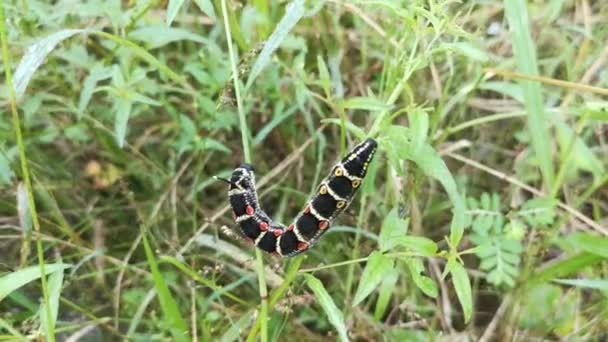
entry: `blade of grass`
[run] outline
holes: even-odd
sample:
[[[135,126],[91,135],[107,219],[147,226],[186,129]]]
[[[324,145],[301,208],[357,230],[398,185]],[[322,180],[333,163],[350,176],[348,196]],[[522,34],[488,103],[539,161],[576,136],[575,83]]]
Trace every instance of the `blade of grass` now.
[[[142,239],[147,260],[150,267],[156,289],[163,314],[172,335],[177,341],[186,341],[188,340],[184,333],[188,331],[186,322],[182,316],[178,306],[170,292],[168,286],[159,270],[155,255],[150,246],[147,237],[147,232],[143,231],[142,234]]]
[[[63,268],[49,275],[49,302],[41,305],[39,313],[41,324],[40,328],[46,337],[50,340],[50,332],[54,332],[59,309],[59,303],[64,275]],[[46,316],[49,310],[50,310],[52,316],[50,318]],[[48,310],[46,308],[47,304],[51,308]]]
[[[1,301],[12,292],[21,287],[39,278],[41,274],[39,267],[35,266],[31,266],[7,274],[0,277],[0,301]],[[46,275],[71,267],[71,265],[58,263],[59,264],[49,264],[45,265],[45,269]]]
[[[246,84],[245,89],[249,89],[255,79],[261,72],[264,67],[269,63],[273,53],[275,51],[304,14],[305,12],[304,0],[295,0],[287,5],[285,14],[279,22],[274,30],[266,42],[263,48],[255,62],[248,77]]]
[[[49,329],[47,337],[49,342],[55,342],[55,337],[54,328],[51,319],[51,312],[49,302],[49,293],[46,276],[42,242],[40,237],[41,228],[35,204],[29,172],[28,163],[26,159],[25,147],[22,135],[20,119],[16,105],[16,95],[12,80],[11,65],[9,55],[7,37],[6,32],[4,8],[4,0],[0,4],[0,38],[2,49],[2,54],[5,67],[5,80],[9,95],[9,99],[12,116],[12,124],[15,134],[18,146],[20,163],[22,175],[26,188],[29,211],[36,233],[36,245],[38,261],[40,269],[42,290],[47,320],[47,325]]]
[[[327,315],[330,322],[338,332],[341,341],[349,341],[345,324],[343,314],[335,304],[332,298],[328,293],[320,280],[313,276],[308,274],[304,274],[308,286],[313,292],[319,303]]]
[[[521,80],[520,83],[524,91],[524,98],[525,106],[528,112],[528,129],[532,143],[532,147],[539,164],[544,184],[547,189],[551,189],[554,181],[554,171],[552,162],[551,143],[543,102],[540,83],[527,80]],[[518,68],[522,73],[534,76],[538,76],[538,70],[535,47],[532,40],[529,28],[529,21],[527,9],[527,2],[524,0],[504,0],[505,12],[512,37],[513,50]]]

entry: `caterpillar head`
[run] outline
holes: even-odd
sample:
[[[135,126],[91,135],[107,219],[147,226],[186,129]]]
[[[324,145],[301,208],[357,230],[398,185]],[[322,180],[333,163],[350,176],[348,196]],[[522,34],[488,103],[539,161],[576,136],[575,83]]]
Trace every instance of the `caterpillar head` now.
[[[243,163],[238,166],[233,172],[229,180],[230,184],[230,189],[237,189],[246,190],[254,188],[255,180],[254,169],[251,164]]]
[[[366,174],[369,164],[373,158],[375,153],[377,149],[377,143],[373,138],[369,138],[364,141],[358,145],[342,160],[342,164],[349,174],[361,178],[363,178]]]

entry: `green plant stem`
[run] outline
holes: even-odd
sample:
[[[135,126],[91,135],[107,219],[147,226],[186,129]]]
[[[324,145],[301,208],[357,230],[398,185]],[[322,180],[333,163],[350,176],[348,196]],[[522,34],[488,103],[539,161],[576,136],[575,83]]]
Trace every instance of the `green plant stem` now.
[[[38,260],[41,274],[41,281],[47,325],[47,336],[51,342],[55,342],[55,336],[53,318],[51,314],[47,281],[45,274],[45,263],[42,242],[40,236],[41,229],[37,214],[29,172],[21,129],[21,125],[19,116],[16,105],[16,99],[12,79],[12,75],[6,32],[4,6],[4,0],[0,1],[0,37],[2,48],[2,52],[5,68],[5,80],[9,95],[9,99],[12,116],[12,123],[16,138],[19,152],[20,163],[22,175],[26,188],[29,211],[36,233],[36,244]]]
[[[299,273],[299,269],[301,264],[305,257],[305,256],[299,254],[290,265],[284,278],[284,280],[279,287],[274,290],[270,295],[269,304],[271,306],[275,306],[282,297],[288,288]],[[258,316],[247,338],[247,342],[254,342],[257,332],[260,328],[261,323],[260,316]]]
[[[332,268],[354,264],[365,262],[367,261],[369,257],[362,257],[364,258],[353,259],[331,264],[310,268],[298,270],[299,273],[307,273],[314,272],[320,270]],[[396,252],[392,253],[387,253],[383,255],[390,258],[408,257],[412,257],[416,256],[423,257],[429,257],[427,256],[415,253],[409,252]]]
[[[356,234],[353,248],[351,256],[351,261],[356,260],[359,254],[359,247],[361,232],[361,228],[363,221],[364,210],[366,206],[366,201],[367,197],[363,194],[361,201],[361,208],[358,216],[357,223],[357,227],[359,227]],[[347,308],[349,307],[348,303],[350,302],[355,269],[354,267],[356,263],[350,263],[348,269],[346,282],[346,286],[345,307]]]
[[[588,114],[585,114],[578,120],[577,125],[567,146],[557,174],[555,180],[551,189],[550,197],[555,199],[564,180],[568,165],[570,161],[573,156],[573,152],[577,137],[582,131],[586,122]]]
[[[501,113],[490,115],[485,116],[468,121],[458,125],[452,127],[447,130],[446,136],[452,134],[470,127],[490,122],[496,121],[518,117],[523,117],[527,116],[527,112],[523,111],[514,111],[516,112],[505,113]]]
[[[246,163],[251,163],[251,158],[249,142],[249,133],[245,114],[243,110],[242,101],[240,91],[240,86],[239,75],[234,53],[229,22],[228,19],[228,13],[226,5],[226,0],[221,0],[223,19],[232,70],[234,91],[237,103],[237,108],[241,133],[242,143],[244,158]],[[260,322],[260,337],[262,342],[268,341],[268,329],[267,325],[268,309],[268,297],[264,269],[263,255],[257,247],[255,250],[256,256],[256,271],[258,280],[261,305],[259,318]]]

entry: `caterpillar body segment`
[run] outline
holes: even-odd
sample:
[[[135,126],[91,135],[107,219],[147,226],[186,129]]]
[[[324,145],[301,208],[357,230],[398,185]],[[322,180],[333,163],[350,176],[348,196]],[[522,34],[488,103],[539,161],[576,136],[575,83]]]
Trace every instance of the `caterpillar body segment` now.
[[[360,187],[365,176],[369,165],[377,149],[377,143],[374,139],[368,138],[353,148],[340,162],[333,166],[331,172],[322,180],[315,193],[291,224],[287,226],[272,220],[260,206],[255,185],[255,175],[253,166],[249,164],[241,164],[235,169],[227,182],[230,184],[228,194],[235,220],[238,224],[243,235],[252,240],[257,247],[267,252],[284,256],[294,256],[307,250],[318,241],[321,236],[328,230],[333,220],[348,207]]]

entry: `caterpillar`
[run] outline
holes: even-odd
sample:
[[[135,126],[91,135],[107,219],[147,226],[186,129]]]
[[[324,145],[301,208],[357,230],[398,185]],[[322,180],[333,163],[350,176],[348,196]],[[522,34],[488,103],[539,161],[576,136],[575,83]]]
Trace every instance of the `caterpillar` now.
[[[322,235],[328,230],[333,220],[351,203],[365,176],[369,165],[377,149],[377,143],[374,139],[368,138],[353,148],[342,161],[333,166],[328,176],[324,178],[317,188],[316,192],[307,202],[304,208],[289,226],[273,221],[269,216],[260,206],[256,190],[254,168],[249,164],[240,164],[232,173],[230,179],[220,179],[229,184],[228,195],[234,218],[238,224],[243,235],[252,240],[257,247],[264,251],[282,256],[294,256],[306,251],[317,242]]]

